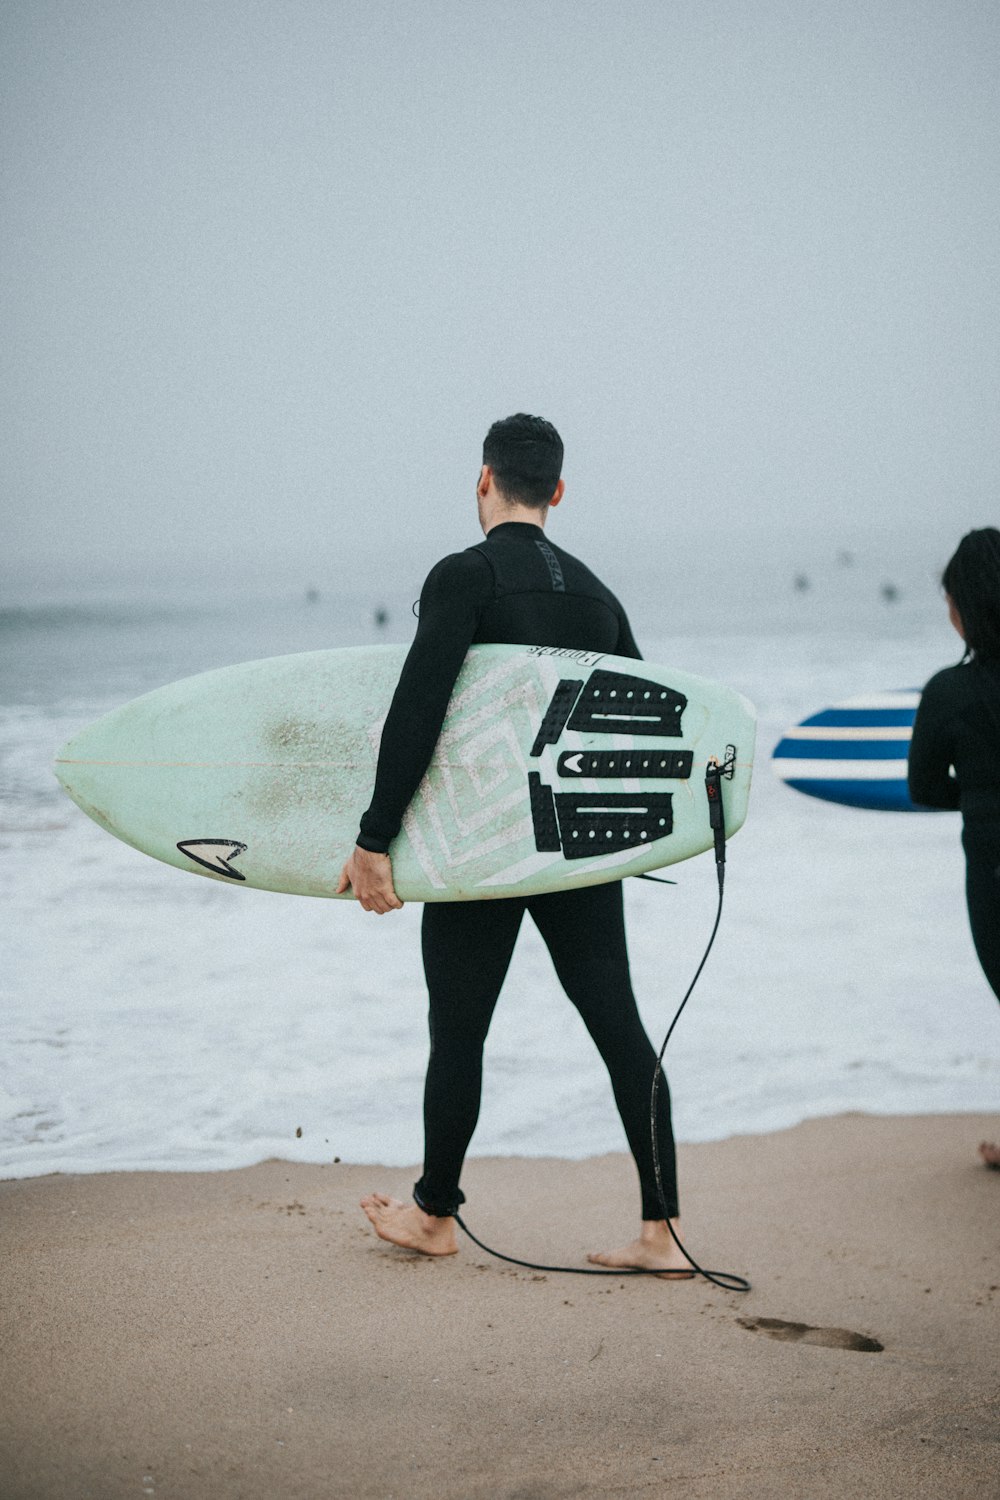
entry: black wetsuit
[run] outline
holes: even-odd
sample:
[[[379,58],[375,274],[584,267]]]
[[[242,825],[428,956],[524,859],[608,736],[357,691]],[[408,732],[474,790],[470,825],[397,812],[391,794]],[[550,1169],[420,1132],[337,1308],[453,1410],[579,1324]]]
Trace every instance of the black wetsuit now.
[[[966,856],[966,890],[970,924],[976,951],[988,982],[1000,1000],[1000,662],[976,660],[938,672],[924,687],[914,726],[909,759],[909,791],[914,802],[933,808],[960,809],[963,816],[963,845]]]
[[[422,951],[428,988],[431,1047],[424,1098],[425,1172],[415,1187],[416,1201],[428,1212],[447,1216],[465,1201],[458,1180],[478,1116],[484,1042],[525,910],[531,915],[548,948],[565,991],[578,1010],[605,1061],[640,1180],[643,1219],[662,1219],[652,1163],[648,1105],[656,1056],[638,1014],[630,981],[620,881],[565,892],[506,900],[426,903],[423,916]],[[640,658],[627,618],[616,598],[582,563],[549,542],[539,526],[512,522],[493,527],[484,543],[444,559],[430,572],[421,595],[419,624],[383,729],[373,801],[362,819],[358,844],[377,853],[387,851],[435,748],[454,683],[470,644],[479,643],[537,644]],[[670,1217],[678,1213],[675,1160],[668,1090],[661,1089],[657,1142]]]

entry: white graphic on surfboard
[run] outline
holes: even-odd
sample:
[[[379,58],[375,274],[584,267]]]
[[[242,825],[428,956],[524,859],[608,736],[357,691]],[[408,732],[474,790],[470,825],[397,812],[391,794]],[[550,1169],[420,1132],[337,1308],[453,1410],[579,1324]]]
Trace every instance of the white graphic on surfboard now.
[[[459,870],[473,860],[493,857],[502,849],[522,843],[531,834],[531,818],[511,819],[511,814],[524,807],[527,766],[523,743],[540,714],[544,701],[536,682],[525,682],[517,664],[507,661],[452,697],[448,721],[439,740],[438,777],[425,776],[404,817],[404,827],[425,876],[437,890],[448,885],[447,872]],[[488,837],[483,833],[494,824]]]

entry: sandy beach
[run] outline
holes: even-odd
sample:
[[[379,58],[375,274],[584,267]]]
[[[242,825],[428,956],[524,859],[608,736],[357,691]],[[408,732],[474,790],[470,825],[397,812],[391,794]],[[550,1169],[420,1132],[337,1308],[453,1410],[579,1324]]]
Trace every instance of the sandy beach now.
[[[464,1239],[458,1257],[431,1262],[378,1242],[356,1205],[372,1187],[407,1196],[414,1171],[342,1164],[307,1166],[274,1161],[231,1173],[58,1176],[0,1183],[3,1330],[2,1481],[4,1500],[114,1500],[141,1495],[216,1500],[342,1497],[553,1500],[576,1496],[841,1497],[988,1496],[1000,1490],[1000,1175],[980,1165],[974,1147],[998,1122],[978,1115],[887,1118],[850,1114],[777,1133],[681,1147],[684,1228],[701,1263],[749,1275],[754,1289],[743,1295],[695,1282],[548,1275],[501,1264]],[[634,1195],[628,1159],[612,1155],[585,1161],[482,1159],[467,1164],[467,1222],[489,1244],[525,1258],[575,1263],[631,1234]]]

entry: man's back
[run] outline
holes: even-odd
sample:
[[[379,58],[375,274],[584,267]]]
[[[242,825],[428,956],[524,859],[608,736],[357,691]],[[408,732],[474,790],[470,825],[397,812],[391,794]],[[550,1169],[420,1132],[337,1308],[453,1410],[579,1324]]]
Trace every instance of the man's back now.
[[[615,596],[582,562],[548,541],[540,527],[510,521],[493,528],[483,542],[468,550],[488,563],[490,594],[482,604],[477,629],[473,638],[476,643],[533,644],[606,652],[631,657],[639,656],[627,619]]]
[[[418,629],[399,682],[383,732],[375,791],[362,821],[359,842],[366,849],[383,853],[398,831],[402,816],[427,766],[440,732],[451,691],[470,645],[483,643],[546,645],[640,658],[625,612],[611,591],[580,561],[548,542],[541,527],[521,522],[505,522],[492,528],[482,543],[443,559],[430,572],[421,593]]]

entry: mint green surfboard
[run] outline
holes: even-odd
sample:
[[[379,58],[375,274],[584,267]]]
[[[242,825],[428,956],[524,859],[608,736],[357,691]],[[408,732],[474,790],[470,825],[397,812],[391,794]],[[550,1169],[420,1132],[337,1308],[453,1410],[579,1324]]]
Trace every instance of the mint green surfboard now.
[[[736,832],[746,817],[755,735],[755,712],[743,696],[713,682],[651,663],[559,648],[485,645],[471,648],[457,682],[435,754],[391,849],[396,889],[404,901],[466,900],[526,895],[619,879],[691,857],[713,846],[703,776],[710,756],[724,764],[723,795],[728,833]],[[294,894],[331,897],[371,796],[381,731],[407,650],[402,645],[305,653],[250,662],[190,677],[131,701],[82,731],[60,750],[54,771],[70,797],[107,832],[161,861],[215,880]]]

